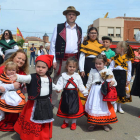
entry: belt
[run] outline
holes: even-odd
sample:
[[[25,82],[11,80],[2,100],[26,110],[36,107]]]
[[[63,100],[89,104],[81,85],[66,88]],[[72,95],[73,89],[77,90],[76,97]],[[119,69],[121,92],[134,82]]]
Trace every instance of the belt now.
[[[101,81],[97,82],[95,82],[95,85],[100,85],[101,83]]]
[[[65,53],[64,56],[65,57],[61,60],[60,61],[59,69],[57,73],[57,75],[59,75],[61,71],[62,61],[66,61],[69,57],[73,57],[78,58],[78,53],[72,53],[74,54],[69,53]]]

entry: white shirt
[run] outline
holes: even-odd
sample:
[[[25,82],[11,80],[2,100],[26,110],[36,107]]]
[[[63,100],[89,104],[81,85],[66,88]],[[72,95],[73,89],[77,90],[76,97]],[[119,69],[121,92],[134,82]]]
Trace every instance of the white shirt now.
[[[114,77],[113,73],[109,68],[108,70],[105,66],[105,68],[99,71],[99,72],[95,69],[93,69],[91,68],[88,79],[86,86],[87,89],[89,90],[93,84],[95,84],[97,82],[101,81],[103,84],[104,81],[101,76],[101,72],[102,73],[106,72],[106,75],[113,75],[113,78],[110,80],[115,82],[113,86],[117,86],[117,83]]]
[[[78,38],[76,28],[76,23],[72,28],[66,21],[66,46],[65,53],[77,53],[78,51]],[[54,55],[54,61],[52,62],[56,62],[55,47],[56,40],[57,34],[57,27],[55,27],[53,33],[50,46],[50,53],[48,54],[53,55]]]
[[[84,94],[84,96],[88,95],[88,90],[86,90],[85,86],[84,86],[81,78],[79,74],[75,72],[73,75],[67,75],[67,74],[66,72],[62,73],[62,75],[58,80],[56,86],[60,89],[57,91],[59,91],[65,88],[66,85],[68,81],[72,76],[74,80],[73,80],[75,84],[76,84],[78,89]],[[70,83],[67,88],[75,88],[75,86]]]
[[[0,45],[0,55],[3,55],[2,47]],[[18,49],[20,48],[16,45],[11,49]],[[7,43],[11,40],[9,39],[4,41],[8,42]]]
[[[113,68],[115,70],[123,70],[127,71],[127,81],[130,81],[131,79],[131,75],[132,65],[131,61],[127,61],[126,63],[128,64],[128,70],[126,70],[120,66],[115,67],[115,61],[113,59],[110,64],[109,69],[111,69],[113,72]]]
[[[40,96],[44,96],[49,95],[49,80],[47,76],[47,78],[41,77],[40,76],[41,80],[41,85]],[[28,83],[28,85],[31,81],[31,75],[18,75],[17,73],[17,80],[15,81],[19,82]],[[57,87],[53,84],[52,83],[52,88],[53,90],[57,90]]]
[[[79,63],[79,68],[80,72],[83,72],[84,71],[85,59],[85,53],[81,52],[80,54]],[[97,56],[93,55],[90,55],[86,57],[92,58],[95,58]],[[102,50],[101,54],[105,55],[105,52],[103,51]]]

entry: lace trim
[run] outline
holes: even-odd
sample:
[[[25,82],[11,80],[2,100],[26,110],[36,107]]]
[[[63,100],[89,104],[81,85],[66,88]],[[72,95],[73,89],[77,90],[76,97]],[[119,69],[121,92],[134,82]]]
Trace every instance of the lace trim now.
[[[97,117],[104,116],[110,116],[111,114],[110,110],[108,113],[102,114],[98,114],[92,113],[88,110],[85,110],[89,115]]]
[[[53,122],[54,121],[53,117],[52,119],[42,120],[35,120],[33,119],[34,115],[34,113],[36,105],[36,99],[34,102],[33,108],[31,114],[30,121],[34,122],[35,123],[39,123],[40,124]]]

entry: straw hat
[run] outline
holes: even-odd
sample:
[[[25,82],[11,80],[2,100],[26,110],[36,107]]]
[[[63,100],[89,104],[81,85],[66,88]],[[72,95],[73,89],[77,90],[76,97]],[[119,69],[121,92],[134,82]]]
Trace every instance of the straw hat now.
[[[80,12],[78,11],[76,11],[75,7],[71,6],[70,6],[66,9],[68,10],[63,11],[63,15],[65,15],[69,12],[74,12],[76,15],[77,16],[81,15],[80,14]]]

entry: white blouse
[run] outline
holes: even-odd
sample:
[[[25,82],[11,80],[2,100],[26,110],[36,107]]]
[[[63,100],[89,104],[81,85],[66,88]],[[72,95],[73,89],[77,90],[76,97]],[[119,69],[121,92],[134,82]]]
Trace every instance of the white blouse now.
[[[105,66],[105,68],[99,71],[99,72],[95,69],[93,69],[91,68],[88,79],[86,86],[87,89],[89,90],[93,84],[97,83],[95,82],[100,82],[100,80],[103,84],[104,80],[101,78],[100,74],[104,72],[106,72],[106,75],[113,75],[113,78],[110,80],[115,82],[116,83],[112,86],[117,86],[117,83],[114,77],[113,73],[109,68],[108,70]]]
[[[128,70],[125,70],[123,67],[119,66],[115,67],[115,61],[113,59],[110,64],[109,68],[111,71],[116,70],[123,70],[127,71],[127,81],[130,81],[131,79],[131,75],[132,65],[131,61],[130,61],[125,62],[128,64]]]
[[[56,85],[59,89],[59,91],[65,88],[66,85],[69,79],[73,77],[74,80],[73,80],[77,86],[80,91],[84,94],[84,96],[88,95],[88,91],[83,84],[82,80],[79,74],[77,73],[72,74],[74,75],[67,75],[67,74],[65,71],[63,74],[62,72],[62,75],[58,80]],[[73,84],[72,86],[71,82],[68,86],[68,88],[75,88]]]
[[[41,80],[41,85],[40,96],[44,96],[49,95],[49,80],[47,76],[47,78],[41,77],[40,76]],[[18,75],[17,73],[17,80],[15,81],[29,84],[31,81],[31,75]],[[57,85],[56,87],[55,84],[52,83],[52,88],[53,90],[57,90],[58,91]]]
[[[2,92],[0,90],[1,93],[5,93],[6,91],[13,90],[14,90],[14,85],[12,84],[6,84],[1,81],[0,82],[0,86],[4,87],[5,88],[5,92]]]
[[[83,72],[84,71],[85,59],[85,53],[81,52],[80,54],[79,63],[79,68],[80,72]],[[97,56],[93,55],[90,55],[86,57],[92,58],[95,58]],[[102,50],[101,54],[105,55],[105,52],[103,51]]]
[[[0,45],[0,55],[3,55],[2,47]],[[18,49],[20,48],[16,45],[11,49]],[[7,43],[11,40],[9,39],[4,41],[8,42]]]

